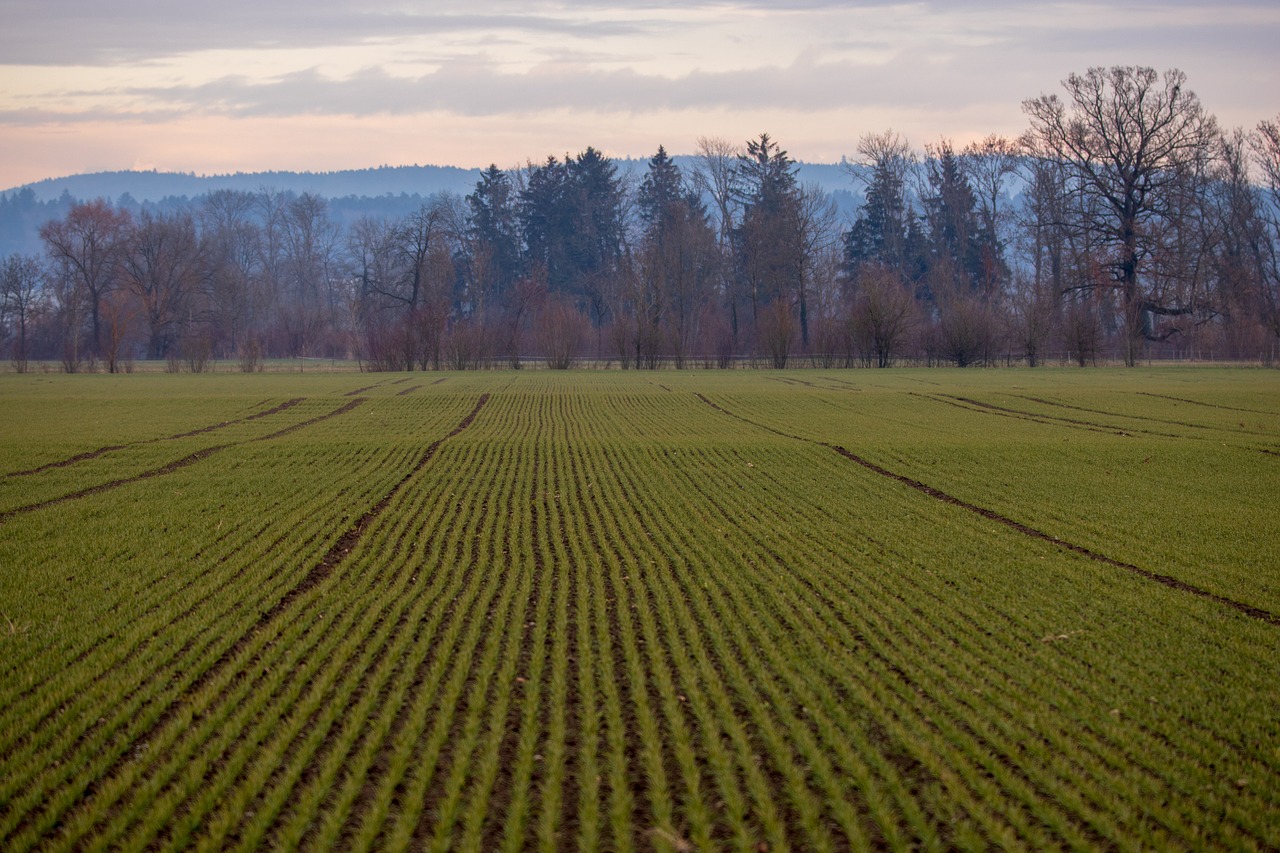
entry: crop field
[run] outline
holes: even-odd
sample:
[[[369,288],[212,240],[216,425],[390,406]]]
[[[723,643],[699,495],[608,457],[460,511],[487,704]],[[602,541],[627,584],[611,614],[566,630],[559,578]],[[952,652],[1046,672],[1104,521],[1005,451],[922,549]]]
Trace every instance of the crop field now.
[[[1280,849],[1280,371],[1182,367],[1124,370],[581,372],[254,375],[0,376],[0,849],[866,850],[875,848]]]

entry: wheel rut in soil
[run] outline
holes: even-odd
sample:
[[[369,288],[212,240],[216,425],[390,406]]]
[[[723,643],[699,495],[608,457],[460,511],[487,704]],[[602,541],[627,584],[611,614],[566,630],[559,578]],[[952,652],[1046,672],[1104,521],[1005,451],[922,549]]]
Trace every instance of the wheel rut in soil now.
[[[1003,515],[991,509],[968,502],[914,479],[887,469],[838,445],[791,434],[749,419],[726,409],[701,394],[696,394],[698,398],[714,409],[732,418],[783,437],[829,449],[846,459],[882,476],[910,487],[936,500],[965,509],[1031,537],[1112,567],[1123,569],[1146,579],[1189,594],[1227,606],[1251,618],[1274,625],[1280,625],[1280,616],[1267,610],[1217,594],[1179,579],[1112,558],[1081,545],[1061,539]]]
[[[986,403],[969,398],[942,394],[922,394],[915,392],[910,392],[912,396],[952,406],[963,410],[1026,421],[1049,426],[1075,428],[1105,434],[1130,437],[1130,433],[1117,427],[1076,419],[1047,415],[1037,415],[1027,412]],[[1167,434],[1160,434],[1166,437],[1178,437]]]
[[[469,428],[488,400],[489,394],[483,394],[465,418],[447,435],[431,443],[423,452],[414,466],[375,504],[360,517],[330,548],[315,566],[227,648],[217,659],[174,698],[149,728],[134,740],[133,744],[149,742],[178,716],[183,706],[228,667],[249,645],[253,638],[281,617],[301,596],[321,583],[348,555],[371,525],[412,478],[426,466],[444,443]],[[114,776],[119,768],[133,759],[137,751],[132,745],[120,752],[114,763],[103,772],[101,779]],[[366,398],[357,398],[341,408],[319,419],[335,416],[364,402]],[[89,801],[96,786],[91,783],[88,795],[79,801],[82,806]]]
[[[306,399],[301,397],[288,400],[269,409],[240,418],[225,421],[188,431],[167,436],[114,445],[108,445],[61,460],[44,464],[35,468],[9,473],[8,477],[21,477],[30,476],[54,469],[68,467],[77,463],[94,459],[111,452],[141,445],[180,439],[208,433],[234,425],[248,422],[282,412],[302,402]]]
[[[11,517],[59,504],[99,494],[119,487],[165,475],[190,466],[226,449],[277,438],[349,412],[365,402],[368,398],[355,398],[337,409],[265,435],[242,441],[210,446],[159,467],[130,476],[113,480],[57,497],[0,512],[0,523]],[[224,424],[183,435],[193,435],[228,425]]]
[[[1280,412],[1246,408],[1210,403],[1174,396],[1159,394],[1139,390],[1139,395],[1194,405],[1208,408],[1266,415],[1280,415]]]

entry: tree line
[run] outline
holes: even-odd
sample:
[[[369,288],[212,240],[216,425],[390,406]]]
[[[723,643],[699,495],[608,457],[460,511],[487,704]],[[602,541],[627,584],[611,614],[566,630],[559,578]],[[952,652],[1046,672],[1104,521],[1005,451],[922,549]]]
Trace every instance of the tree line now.
[[[210,358],[231,358],[253,371],[268,357],[354,357],[374,371],[517,366],[532,358],[563,368],[585,357],[637,368],[811,363],[818,366],[1069,361],[1081,364],[1173,354],[1271,361],[1280,356],[1280,116],[1247,130],[1220,128],[1177,72],[1118,66],[1068,76],[1063,93],[1025,100],[1029,128],[1018,140],[993,136],[958,148],[945,138],[918,150],[892,130],[862,136],[848,173],[865,198],[850,222],[823,189],[798,181],[796,161],[767,133],[741,144],[701,137],[692,164],[682,169],[661,146],[635,180],[595,148],[506,170],[490,165],[468,195],[437,194],[401,217],[366,215],[340,227],[322,197],[303,192],[219,190],[181,207],[128,209],[100,200],[76,204],[40,228],[41,253],[11,253],[0,268],[0,339],[20,371],[33,359],[57,360],[65,370],[128,370],[136,358],[163,359],[173,369],[202,370]]]

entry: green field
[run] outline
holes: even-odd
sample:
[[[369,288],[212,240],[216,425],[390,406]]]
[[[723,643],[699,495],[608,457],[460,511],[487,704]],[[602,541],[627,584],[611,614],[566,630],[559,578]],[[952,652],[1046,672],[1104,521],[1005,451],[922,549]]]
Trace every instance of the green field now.
[[[0,376],[0,848],[601,850],[971,848],[1280,849],[1280,371],[1186,367],[1126,370],[852,371]]]

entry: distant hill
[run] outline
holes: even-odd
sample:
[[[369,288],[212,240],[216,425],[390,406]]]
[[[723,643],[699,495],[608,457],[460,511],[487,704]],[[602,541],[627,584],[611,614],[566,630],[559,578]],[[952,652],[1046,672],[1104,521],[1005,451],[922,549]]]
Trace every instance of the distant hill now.
[[[121,171],[90,173],[47,179],[14,189],[31,188],[38,201],[54,201],[66,193],[79,200],[104,198],[114,201],[125,194],[140,202],[157,202],[170,197],[194,198],[222,189],[253,191],[265,188],[301,193],[308,192],[329,198],[348,196],[372,197],[405,193],[426,196],[441,192],[470,193],[479,178],[481,170],[442,166],[386,166],[375,168],[326,172],[297,172],[279,171],[214,175],[152,171]]]
[[[54,201],[66,194],[77,200],[103,198],[114,201],[124,194],[139,203],[155,202],[174,197],[194,198],[222,189],[253,191],[265,188],[301,193],[308,192],[328,198],[417,194],[425,197],[445,191],[465,195],[473,191],[482,169],[427,165],[414,165],[322,172],[277,171],[205,175],[191,173],[129,170],[89,173],[46,179],[0,192],[8,195],[29,188],[40,203]],[[852,185],[848,172],[843,165],[799,163],[800,182],[817,184],[830,192],[850,189]],[[622,172],[643,171],[648,161],[644,159],[619,159],[614,161]],[[673,158],[686,172],[693,167],[693,157],[680,156]]]
[[[481,170],[447,166],[415,165],[323,172],[276,171],[214,175],[153,171],[120,171],[89,173],[47,179],[0,192],[0,256],[15,252],[40,252],[38,229],[45,222],[64,216],[74,203],[101,198],[130,209],[153,205],[168,208],[184,205],[217,190],[308,192],[329,199],[331,215],[341,224],[365,214],[398,217],[416,210],[423,200],[440,193],[471,194],[480,178]],[[799,163],[797,176],[802,184],[814,184],[829,192],[843,215],[850,220],[862,200],[861,188],[855,186],[845,165]],[[637,182],[644,174],[648,159],[614,159],[621,175],[632,175]],[[680,156],[672,158],[686,173],[694,168],[694,157]]]

